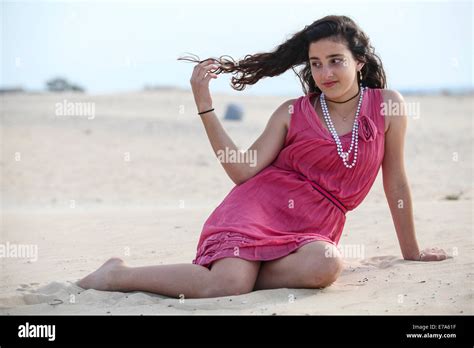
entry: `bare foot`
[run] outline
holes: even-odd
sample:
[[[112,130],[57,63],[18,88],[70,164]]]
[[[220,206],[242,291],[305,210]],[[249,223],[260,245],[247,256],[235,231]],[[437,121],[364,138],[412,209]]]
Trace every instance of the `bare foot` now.
[[[127,267],[122,259],[114,257],[105,262],[105,263],[94,272],[83,278],[76,283],[80,287],[86,289],[93,289],[105,291],[109,291],[114,290],[111,281],[113,277],[112,273],[117,270],[123,269]]]

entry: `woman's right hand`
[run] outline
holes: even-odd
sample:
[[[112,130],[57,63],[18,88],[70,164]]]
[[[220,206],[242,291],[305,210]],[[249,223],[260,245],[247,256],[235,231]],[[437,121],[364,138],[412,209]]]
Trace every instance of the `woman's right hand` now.
[[[212,100],[209,89],[209,81],[213,78],[217,78],[217,74],[212,73],[211,71],[215,71],[218,67],[218,61],[211,59],[209,59],[196,65],[193,72],[190,82],[192,87],[192,91],[194,96],[195,102],[199,112],[205,111],[212,108]]]

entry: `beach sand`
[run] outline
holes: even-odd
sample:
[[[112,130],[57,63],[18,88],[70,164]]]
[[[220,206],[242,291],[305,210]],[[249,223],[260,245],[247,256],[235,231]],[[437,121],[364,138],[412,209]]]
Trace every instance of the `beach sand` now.
[[[175,90],[165,90],[109,95],[67,94],[2,94],[1,152],[1,246],[36,246],[38,255],[1,256],[0,314],[292,314],[474,314],[473,289],[473,265],[472,184],[473,96],[407,96],[406,101],[420,104],[420,116],[410,118],[405,149],[407,173],[411,189],[419,248],[438,247],[445,249],[451,257],[441,262],[416,262],[403,260],[383,188],[381,170],[369,195],[357,209],[349,213],[339,246],[357,246],[361,252],[356,256],[344,255],[345,270],[334,284],[324,289],[278,289],[253,292],[245,295],[206,299],[175,299],[143,292],[120,293],[82,289],[73,283],[96,269],[110,257],[119,256],[131,266],[192,262],[203,222],[234,186],[215,157],[195,108],[191,92]],[[239,148],[247,149],[262,131],[270,115],[281,102],[298,96],[281,97],[213,95],[214,107],[221,118],[229,102],[239,103],[245,110],[244,121],[223,121],[224,126]],[[58,116],[58,105],[65,102],[94,103],[95,116]]]

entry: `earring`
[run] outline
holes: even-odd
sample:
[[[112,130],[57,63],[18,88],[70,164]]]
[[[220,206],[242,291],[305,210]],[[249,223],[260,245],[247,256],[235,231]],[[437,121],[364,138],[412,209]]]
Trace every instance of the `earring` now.
[[[362,74],[361,70],[358,71],[359,75],[359,81],[362,82]]]

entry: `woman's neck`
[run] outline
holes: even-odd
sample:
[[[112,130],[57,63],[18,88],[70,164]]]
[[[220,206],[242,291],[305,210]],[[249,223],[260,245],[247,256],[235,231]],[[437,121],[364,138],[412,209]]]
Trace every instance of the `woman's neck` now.
[[[328,107],[330,114],[334,114],[338,116],[353,116],[359,102],[360,97],[359,85],[355,84],[343,95],[335,99],[331,98],[328,99],[339,102],[344,101],[349,99],[357,94],[355,98],[344,103],[337,103],[329,101],[326,97],[326,103]]]

